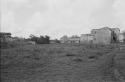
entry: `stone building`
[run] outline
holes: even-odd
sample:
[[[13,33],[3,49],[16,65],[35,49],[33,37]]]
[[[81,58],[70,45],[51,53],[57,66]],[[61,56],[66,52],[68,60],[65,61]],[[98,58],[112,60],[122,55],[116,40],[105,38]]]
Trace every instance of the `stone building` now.
[[[81,34],[81,36],[80,37],[76,36],[69,37],[65,36],[63,36],[60,40],[61,43],[88,43],[101,44],[105,44],[116,43],[120,41],[121,43],[123,38],[123,37],[120,33],[120,29],[119,28],[115,28],[103,27],[104,28],[96,29],[92,29],[90,34]]]
[[[120,33],[118,38],[119,40],[119,42],[123,43],[125,38],[123,34],[124,33]]]
[[[119,38],[120,30],[119,28],[110,28],[110,29],[112,33],[111,32],[112,36],[111,43],[119,42]]]
[[[94,36],[91,34],[81,34],[80,41],[80,43],[93,43]]]
[[[64,36],[60,39],[60,43],[80,43],[80,37],[79,37],[75,35],[74,35],[70,37]]]
[[[60,43],[67,43],[68,41],[68,36],[64,35],[64,36],[60,38]]]
[[[92,35],[96,34],[96,31],[100,30],[98,29],[92,29],[91,32]]]
[[[107,27],[102,28],[97,30],[96,31],[93,35],[94,35],[93,43],[98,44],[110,44],[111,42],[111,37],[112,39],[111,33],[112,33],[110,29]]]
[[[73,36],[68,38],[68,43],[80,43],[80,37],[76,36]]]
[[[114,43],[118,42],[119,38],[118,38],[120,33],[120,29],[119,28],[115,28],[103,27],[104,28],[96,29],[95,31],[95,29],[91,31],[92,35],[94,35],[93,43],[98,44],[107,44]]]

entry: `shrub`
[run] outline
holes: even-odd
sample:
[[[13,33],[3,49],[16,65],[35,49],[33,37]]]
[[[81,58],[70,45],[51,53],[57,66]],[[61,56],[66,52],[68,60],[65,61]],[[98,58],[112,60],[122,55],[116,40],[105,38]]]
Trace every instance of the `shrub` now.
[[[42,36],[38,37],[34,35],[30,35],[30,36],[29,40],[34,41],[38,44],[49,44],[50,42],[50,37],[46,35],[47,36]]]

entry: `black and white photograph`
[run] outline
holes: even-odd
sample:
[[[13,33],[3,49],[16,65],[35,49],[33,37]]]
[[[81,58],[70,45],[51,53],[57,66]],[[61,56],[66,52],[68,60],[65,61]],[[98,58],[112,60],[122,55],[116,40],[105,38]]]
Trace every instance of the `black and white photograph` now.
[[[125,82],[125,0],[0,0],[0,82]]]

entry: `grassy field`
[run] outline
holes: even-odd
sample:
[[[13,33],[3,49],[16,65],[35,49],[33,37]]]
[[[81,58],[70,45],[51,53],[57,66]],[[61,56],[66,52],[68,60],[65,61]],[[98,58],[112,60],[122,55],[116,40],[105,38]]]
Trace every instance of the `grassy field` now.
[[[107,45],[108,46],[102,45],[95,45],[75,44],[53,44],[33,45],[29,45],[23,44],[12,48],[2,49],[1,50],[1,81],[4,82],[125,82],[125,44],[121,44]]]

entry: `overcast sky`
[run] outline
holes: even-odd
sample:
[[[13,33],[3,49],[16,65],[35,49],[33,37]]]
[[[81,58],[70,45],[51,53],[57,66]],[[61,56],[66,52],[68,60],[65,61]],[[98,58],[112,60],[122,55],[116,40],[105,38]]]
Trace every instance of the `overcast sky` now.
[[[89,33],[91,29],[99,28],[107,26],[112,27],[117,27],[124,31],[125,27],[125,0],[1,0],[1,30],[5,32],[11,32],[12,34],[13,35],[27,37],[31,34],[40,35],[48,35],[53,38],[58,38],[64,35],[79,35],[85,33]]]

